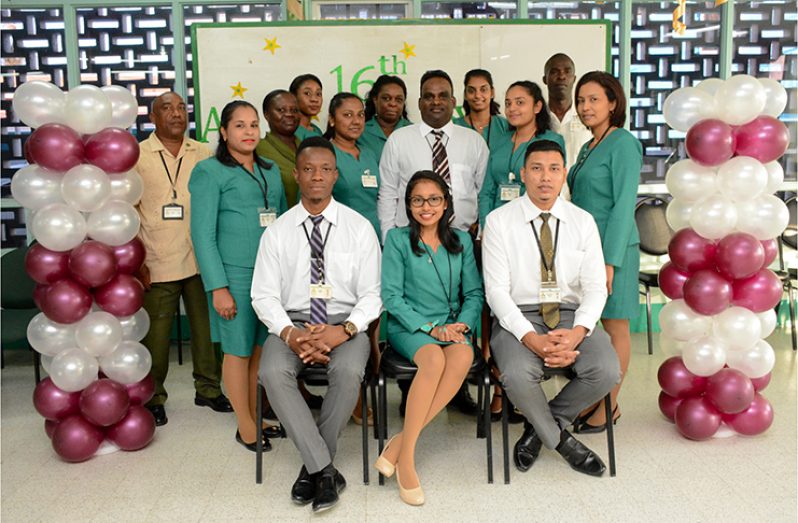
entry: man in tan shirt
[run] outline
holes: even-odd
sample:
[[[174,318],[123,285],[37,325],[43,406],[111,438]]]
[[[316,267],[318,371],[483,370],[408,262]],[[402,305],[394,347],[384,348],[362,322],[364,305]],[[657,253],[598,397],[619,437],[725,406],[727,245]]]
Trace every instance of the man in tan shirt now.
[[[220,388],[221,362],[211,342],[207,297],[199,273],[190,236],[190,198],[188,184],[194,165],[213,155],[208,147],[185,136],[188,120],[185,102],[178,94],[171,92],[160,95],[153,103],[149,116],[156,129],[147,139],[140,143],[140,157],[136,168],[144,183],[144,193],[137,208],[141,218],[140,237],[146,248],[147,256],[139,276],[146,289],[144,307],[152,320],[149,332],[142,342],[152,353],[152,373],[156,387],[154,396],[147,406],[155,417],[157,426],[168,422],[164,406],[167,396],[164,383],[168,371],[170,338],[173,321],[182,297],[189,320],[196,405],[209,407],[218,412],[232,412],[232,407]]]

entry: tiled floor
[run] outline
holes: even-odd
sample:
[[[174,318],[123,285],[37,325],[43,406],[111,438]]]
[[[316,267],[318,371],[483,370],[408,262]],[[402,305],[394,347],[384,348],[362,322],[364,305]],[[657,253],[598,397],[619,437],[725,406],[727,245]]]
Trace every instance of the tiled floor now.
[[[620,400],[623,415],[616,428],[618,477],[591,478],[572,471],[557,454],[545,450],[532,470],[523,475],[513,469],[511,485],[502,484],[500,426],[493,424],[496,484],[486,484],[484,441],[474,439],[473,421],[458,413],[443,413],[422,436],[417,456],[418,471],[428,499],[425,507],[411,508],[399,500],[394,478],[380,488],[373,473],[371,485],[362,485],[360,428],[352,423],[344,430],[336,464],[349,482],[337,508],[314,517],[309,507],[295,507],[289,500],[289,490],[300,466],[298,454],[289,440],[274,441],[274,450],[266,455],[264,484],[254,484],[254,455],[234,442],[234,416],[193,406],[190,366],[173,364],[169,380],[168,425],[158,429],[153,444],[138,453],[117,452],[74,465],[62,462],[53,451],[43,429],[43,421],[32,407],[33,376],[27,353],[9,354],[2,375],[2,522],[52,521],[143,522],[309,521],[314,520],[351,522],[466,521],[541,521],[796,522],[796,353],[789,349],[789,332],[779,329],[769,339],[778,353],[773,379],[765,393],[775,409],[775,423],[765,435],[749,438],[739,436],[696,443],[682,438],[658,411],[656,370],[664,357],[657,348],[654,356],[645,355],[645,335],[634,335],[633,363]],[[396,388],[390,385],[390,433],[399,426]],[[606,457],[605,436],[588,434],[580,439]],[[511,426],[511,446],[520,434],[521,426]],[[376,441],[371,440],[370,462],[376,458]]]

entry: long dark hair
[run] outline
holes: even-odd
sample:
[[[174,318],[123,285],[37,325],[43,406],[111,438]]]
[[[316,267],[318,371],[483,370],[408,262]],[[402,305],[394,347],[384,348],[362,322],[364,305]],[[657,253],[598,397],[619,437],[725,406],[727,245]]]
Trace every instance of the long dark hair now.
[[[327,124],[327,128],[323,136],[323,137],[330,141],[335,135],[335,129],[332,124],[335,113],[341,106],[345,100],[351,99],[355,99],[362,102],[359,96],[348,92],[342,92],[336,94],[331,100],[329,106],[329,114]]]
[[[539,86],[535,83],[527,80],[522,81],[516,81],[507,88],[507,91],[514,87],[521,87],[533,98],[534,104],[541,103],[542,107],[535,117],[536,127],[535,137],[551,129],[551,122],[545,99]],[[511,125],[509,129],[515,129]]]
[[[594,82],[601,86],[610,102],[616,102],[616,106],[610,115],[610,125],[619,128],[624,126],[626,118],[626,107],[627,103],[623,88],[619,81],[615,77],[608,73],[603,71],[591,71],[582,76],[577,83],[575,91],[578,105],[578,94],[581,87],[587,83]]]
[[[227,129],[233,114],[235,110],[241,107],[246,107],[251,108],[257,116],[257,110],[251,103],[241,100],[238,100],[227,103],[222,111],[220,118],[220,128]],[[216,150],[215,157],[218,161],[224,165],[232,167],[236,167],[241,164],[231,154],[227,146],[227,142],[220,133],[219,140]],[[253,159],[262,169],[270,169],[272,164],[259,156],[254,150],[253,153]]]
[[[420,234],[421,226],[412,213],[410,200],[413,189],[417,184],[423,181],[430,181],[436,184],[441,189],[447,207],[437,225],[438,237],[445,249],[452,254],[457,254],[463,252],[463,247],[458,236],[451,228],[450,224],[454,216],[452,196],[446,183],[441,176],[430,170],[422,170],[416,172],[408,182],[405,195],[406,212],[409,222],[411,250],[418,256],[423,256],[426,252],[420,244]]]
[[[465,74],[464,81],[464,89],[467,89],[468,83],[472,78],[485,78],[492,90],[494,87],[493,77],[489,71],[482,69],[472,69]],[[500,105],[491,97],[490,104],[490,115],[496,115],[500,114]],[[464,95],[463,108],[466,115],[471,114],[471,109]]]
[[[383,87],[390,85],[396,85],[400,87],[404,93],[405,99],[402,111],[402,118],[407,119],[407,112],[406,108],[407,102],[407,88],[405,83],[400,77],[391,75],[381,75],[376,80],[366,98],[365,103],[365,116],[367,121],[376,116],[376,105],[375,101],[379,96]]]

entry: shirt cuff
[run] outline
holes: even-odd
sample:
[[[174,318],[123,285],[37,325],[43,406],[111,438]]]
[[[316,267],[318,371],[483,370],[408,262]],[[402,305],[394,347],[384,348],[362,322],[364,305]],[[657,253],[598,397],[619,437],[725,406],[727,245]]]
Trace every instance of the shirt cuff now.
[[[596,320],[592,321],[586,314],[580,314],[578,310],[575,314],[575,317],[573,327],[580,326],[584,327],[588,331],[586,337],[590,336],[593,332],[595,328],[596,324]]]
[[[532,323],[529,321],[521,314],[519,318],[514,319],[509,322],[509,327],[508,329],[520,342],[525,335],[530,332],[536,332],[536,331]]]
[[[274,323],[273,328],[270,333],[276,335],[274,336],[280,337],[283,330],[287,327],[293,327],[294,324],[286,314],[285,317],[279,319]]]
[[[368,327],[368,323],[366,320],[365,315],[360,312],[356,310],[353,310],[349,317],[345,320],[348,321],[355,325],[359,332],[366,332]]]

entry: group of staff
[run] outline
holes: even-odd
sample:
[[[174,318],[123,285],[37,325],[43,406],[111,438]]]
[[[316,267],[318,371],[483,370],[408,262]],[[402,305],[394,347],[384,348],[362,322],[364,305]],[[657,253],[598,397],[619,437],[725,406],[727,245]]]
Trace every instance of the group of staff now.
[[[615,399],[628,366],[630,349],[629,319],[637,315],[638,236],[633,215],[642,156],[640,143],[625,129],[626,98],[617,79],[597,70],[576,79],[574,62],[559,53],[546,62],[543,79],[549,91],[548,104],[536,82],[516,81],[506,89],[503,118],[489,71],[469,70],[464,81],[464,117],[452,120],[456,102],[451,77],[437,69],[421,77],[418,103],[422,122],[413,124],[406,117],[407,87],[399,76],[379,76],[365,102],[352,93],[337,93],[330,102],[326,133],[312,123],[322,108],[322,82],[310,73],[296,78],[288,90],[276,89],[263,98],[262,111],[270,130],[262,136],[257,109],[246,101],[231,101],[221,112],[219,145],[213,158],[205,146],[185,137],[186,104],[174,92],[159,96],[151,107],[155,132],[141,144],[139,171],[146,181],[140,210],[148,256],[142,277],[148,289],[145,305],[154,325],[144,343],[152,350],[157,391],[149,406],[160,425],[166,422],[164,383],[168,361],[168,330],[181,295],[190,314],[197,404],[236,413],[236,441],[255,450],[257,380],[264,382],[271,407],[302,455],[303,465],[290,495],[297,504],[313,503],[314,512],[334,506],[347,482],[333,464],[338,436],[352,414],[368,356],[367,328],[386,310],[388,343],[419,368],[403,399],[404,429],[390,440],[375,465],[386,477],[396,473],[401,499],[415,505],[425,502],[415,465],[415,448],[422,429],[454,398],[467,393],[463,383],[475,354],[471,339],[486,298],[494,319],[491,346],[506,393],[526,426],[513,452],[517,468],[528,471],[543,446],[557,450],[575,470],[596,476],[605,472],[602,461],[569,433],[600,432],[606,423],[599,399],[612,389],[614,422],[620,415]],[[295,377],[307,364],[326,364],[331,385],[324,399],[309,394]],[[576,377],[549,403],[539,385],[543,367],[571,367]],[[230,402],[219,389],[219,365],[209,339],[222,344],[221,377]],[[502,392],[498,386],[490,410],[498,414]],[[600,318],[605,331],[593,329]]]

